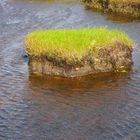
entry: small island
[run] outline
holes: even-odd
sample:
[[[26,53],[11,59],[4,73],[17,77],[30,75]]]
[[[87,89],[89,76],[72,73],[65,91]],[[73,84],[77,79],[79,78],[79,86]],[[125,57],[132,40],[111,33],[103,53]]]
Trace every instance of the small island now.
[[[107,13],[112,13],[122,16],[126,16],[130,18],[130,17],[138,19],[140,19],[140,0],[82,0],[86,3],[86,7],[92,9],[96,9],[94,10],[101,11]]]
[[[39,31],[35,31],[31,33],[26,37],[25,42],[26,51],[29,57],[29,68],[32,73],[52,75],[57,76],[72,77],[83,76],[89,74],[103,72],[113,72],[127,70],[131,69],[132,61],[132,52],[134,44],[132,40],[124,33],[116,30],[104,28],[96,28],[94,29],[79,29],[75,30],[71,29],[65,30],[53,30]]]

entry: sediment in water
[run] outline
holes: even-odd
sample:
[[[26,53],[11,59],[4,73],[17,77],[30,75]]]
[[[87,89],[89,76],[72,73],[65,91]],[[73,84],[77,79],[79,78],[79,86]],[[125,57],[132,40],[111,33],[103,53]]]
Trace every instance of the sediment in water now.
[[[86,7],[91,9],[95,9],[95,10],[104,12],[108,13],[112,13],[123,16],[132,17],[138,19],[140,19],[140,1],[138,0],[123,0],[125,1],[119,0],[82,0],[86,3]]]

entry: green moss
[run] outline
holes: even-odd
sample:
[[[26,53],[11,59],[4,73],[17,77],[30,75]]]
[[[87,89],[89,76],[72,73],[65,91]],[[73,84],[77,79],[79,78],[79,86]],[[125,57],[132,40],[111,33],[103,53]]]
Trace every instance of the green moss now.
[[[42,57],[46,56],[47,58],[54,59],[60,62],[63,61],[67,63],[68,64],[74,64],[79,63],[86,57],[90,55],[95,55],[96,52],[100,51],[101,47],[102,48],[114,46],[119,42],[125,46],[133,47],[133,42],[125,33],[115,30],[111,30],[104,28],[99,28],[95,29],[89,29],[69,30],[55,30],[37,31],[33,32],[26,37],[25,42],[26,50],[29,56],[34,57]]]

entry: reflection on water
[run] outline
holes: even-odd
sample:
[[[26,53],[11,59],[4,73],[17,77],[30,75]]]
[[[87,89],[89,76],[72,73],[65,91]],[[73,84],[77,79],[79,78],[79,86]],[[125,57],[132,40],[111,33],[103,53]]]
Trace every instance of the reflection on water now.
[[[58,139],[71,140],[118,140],[122,140],[134,139],[139,140],[140,134],[140,55],[139,48],[134,50],[133,57],[134,62],[133,71],[134,72],[117,74],[109,73],[105,73],[83,77],[66,79],[66,78],[43,76],[43,77],[34,75],[28,72],[27,58],[22,56],[25,54],[23,45],[23,41],[27,33],[37,29],[47,29],[70,28],[83,28],[87,27],[91,28],[99,26],[106,26],[110,28],[115,28],[120,29],[126,32],[135,40],[139,47],[140,43],[140,22],[135,21],[126,23],[107,20],[107,16],[90,11],[85,11],[84,7],[74,0],[68,1],[51,2],[45,1],[40,2],[36,0],[24,0],[24,2],[20,0],[4,0],[0,2],[0,50],[0,140],[54,140]]]
[[[32,88],[38,89],[49,90],[47,91],[52,90],[63,92],[64,90],[64,94],[66,94],[70,96],[77,94],[85,93],[91,90],[92,89],[97,90],[99,89],[104,91],[106,89],[110,90],[109,89],[116,91],[117,89],[125,86],[130,78],[129,74],[123,73],[103,73],[101,74],[91,75],[82,77],[72,78],[53,77],[49,76],[37,76],[33,74],[32,73],[29,77],[29,79],[31,87]],[[70,90],[67,90],[68,89]],[[62,93],[61,94],[62,96]]]
[[[36,114],[35,112],[34,119],[40,118],[38,122],[42,124],[36,128],[41,129],[47,133],[43,135],[53,138],[52,133],[56,133],[60,138],[67,138],[72,135],[73,139],[92,139],[93,137],[96,139],[121,139],[125,137],[126,139],[131,138],[138,138],[140,129],[139,114],[138,109],[139,111],[139,93],[136,92],[140,87],[138,81],[138,77],[133,77],[132,74],[112,74],[106,73],[99,75],[91,75],[86,77],[67,79],[68,78],[52,77],[48,76],[44,77],[32,75],[29,78],[29,88],[32,89],[33,93],[29,93],[28,96],[37,107]],[[40,115],[40,109],[43,114]],[[49,117],[46,120],[45,115]],[[51,133],[46,132],[49,129]],[[46,125],[45,127],[44,120],[45,119]]]

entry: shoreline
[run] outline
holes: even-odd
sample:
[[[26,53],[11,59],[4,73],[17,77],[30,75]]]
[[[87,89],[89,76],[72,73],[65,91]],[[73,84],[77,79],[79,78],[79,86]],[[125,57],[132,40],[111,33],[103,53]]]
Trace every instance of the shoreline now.
[[[101,1],[93,0],[83,0],[83,1],[85,4],[87,9],[92,9],[100,12],[112,14],[119,16],[118,15],[123,17],[127,17],[131,18],[129,17],[136,19],[140,19],[140,1],[136,0],[138,1],[135,1],[131,0],[133,1],[126,0],[123,2],[120,0],[99,0]]]

